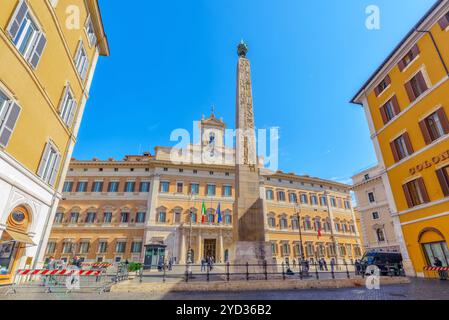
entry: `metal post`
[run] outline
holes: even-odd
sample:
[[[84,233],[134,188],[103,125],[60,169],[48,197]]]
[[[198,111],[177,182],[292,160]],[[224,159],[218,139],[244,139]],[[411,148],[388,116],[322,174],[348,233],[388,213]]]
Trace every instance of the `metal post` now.
[[[350,278],[350,274],[348,269],[348,265],[346,261],[346,259],[344,262],[345,266],[348,279]]]
[[[230,265],[228,261],[226,264],[226,274],[227,280],[229,283],[230,279]]]
[[[331,265],[331,271],[332,279],[335,279],[334,266],[335,265]]]
[[[163,267],[163,282],[167,281],[166,280],[166,265],[164,262]]]
[[[250,263],[246,262],[246,279],[248,282],[249,278],[249,264]]]
[[[319,264],[315,263],[315,267],[316,279],[319,279],[318,265]]]
[[[143,271],[144,267],[143,265],[142,268],[140,270],[140,283],[142,283],[143,279],[142,280],[143,275]]]

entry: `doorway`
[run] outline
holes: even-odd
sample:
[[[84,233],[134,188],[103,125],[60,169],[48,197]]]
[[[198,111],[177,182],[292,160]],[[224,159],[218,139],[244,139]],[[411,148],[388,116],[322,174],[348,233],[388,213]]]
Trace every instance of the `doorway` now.
[[[216,239],[205,239],[204,242],[204,258],[211,257],[213,257],[214,261],[216,261]]]

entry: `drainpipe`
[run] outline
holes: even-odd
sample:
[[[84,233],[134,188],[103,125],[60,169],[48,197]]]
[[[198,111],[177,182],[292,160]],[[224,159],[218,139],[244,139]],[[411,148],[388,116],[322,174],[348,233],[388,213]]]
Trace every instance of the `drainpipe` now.
[[[449,70],[445,62],[433,35],[431,31],[425,30],[420,30],[416,28],[415,27],[415,31],[418,33],[424,33],[429,34],[430,37],[436,50],[441,61],[445,70],[447,76],[448,75],[449,77]]]

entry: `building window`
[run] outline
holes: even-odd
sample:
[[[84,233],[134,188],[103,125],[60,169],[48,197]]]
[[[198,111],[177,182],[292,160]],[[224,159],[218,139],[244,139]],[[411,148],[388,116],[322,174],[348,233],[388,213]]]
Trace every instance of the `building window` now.
[[[121,212],[120,219],[120,223],[128,223],[129,219],[129,212]]]
[[[87,190],[87,181],[79,181],[77,185],[76,192],[86,192]]]
[[[126,242],[124,241],[117,241],[116,246],[116,253],[124,253],[126,249]]]
[[[89,251],[90,243],[87,241],[81,241],[79,244],[79,253],[82,254],[87,254]]]
[[[112,213],[110,212],[104,212],[103,221],[103,223],[111,223],[112,221]]]
[[[223,185],[223,196],[226,197],[231,197],[232,195],[232,187],[230,186],[225,185],[224,187]]]
[[[391,80],[389,76],[387,75],[378,85],[375,89],[375,93],[377,97],[378,96],[391,84]]]
[[[278,251],[277,249],[277,245],[276,242],[271,242],[271,247],[273,255],[276,255]]]
[[[63,242],[63,246],[62,253],[64,254],[68,254],[72,253],[72,247],[73,243],[70,241],[65,241]]]
[[[304,220],[304,230],[310,230],[312,229],[311,222],[309,217],[305,217]]]
[[[442,190],[445,197],[449,196],[449,166],[447,166],[437,170],[436,173]]]
[[[282,247],[282,255],[287,256],[290,254],[290,247],[288,243],[283,243],[281,249]]]
[[[119,182],[117,181],[113,181],[109,182],[108,188],[108,192],[118,192],[119,184]]]
[[[327,200],[326,196],[321,196],[320,199],[320,205],[323,206],[327,206]]]
[[[140,253],[142,250],[142,242],[140,241],[132,242],[131,249],[131,253]]]
[[[330,201],[332,207],[337,207],[336,200],[334,197],[332,197],[331,196]]]
[[[376,234],[378,242],[384,242],[385,240],[384,232],[383,229],[379,228],[377,229],[376,230]]]
[[[380,217],[378,212],[373,212],[372,215],[372,219],[374,220],[378,220]]]
[[[97,41],[97,36],[96,38],[94,27],[92,21],[90,17],[88,17],[88,19],[86,21],[85,29],[87,36],[88,37],[90,46],[91,46],[95,45]]]
[[[50,142],[46,144],[39,167],[38,172],[38,176],[42,178],[46,182],[52,186],[54,186],[58,174],[60,163],[61,157],[54,145]]]
[[[271,228],[275,228],[276,226],[276,222],[274,217],[269,217],[268,220],[268,226]]]
[[[314,205],[318,205],[318,200],[316,195],[311,195],[311,204]]]
[[[297,218],[292,218],[292,224],[291,222],[292,228],[293,230],[297,230],[299,229],[299,225],[298,220]]]
[[[68,84],[64,90],[64,92],[59,111],[61,118],[65,124],[69,127],[71,127],[73,122],[76,111],[77,105],[73,94],[71,90],[69,85]]]
[[[79,215],[79,213],[77,212],[72,212],[70,216],[70,223],[78,223]]]
[[[105,253],[107,252],[107,248],[108,244],[107,241],[100,241],[98,245],[98,253]]]
[[[289,202],[292,203],[297,203],[297,195],[294,193],[289,193]]]
[[[373,192],[369,192],[368,194],[368,198],[370,203],[374,203],[375,201],[375,197]]]
[[[225,223],[226,225],[230,225],[232,222],[232,218],[231,214],[226,214],[225,217]]]
[[[197,221],[197,214],[195,212],[191,212],[190,216],[190,220],[192,223],[196,223]]]
[[[163,211],[161,211],[160,213],[159,211],[158,218],[157,222],[161,223],[165,223],[166,221],[166,213]]]
[[[17,104],[12,102],[0,91],[0,146],[6,147],[9,141],[11,136],[20,113],[21,109]]]
[[[134,192],[135,188],[135,182],[133,181],[127,181],[125,185],[125,192],[130,193]]]
[[[73,187],[73,182],[71,181],[66,181],[64,184],[63,188],[63,192],[67,193],[72,191]]]
[[[18,5],[10,22],[7,30],[14,44],[18,50],[29,63],[36,69],[44,50],[47,41],[45,36],[36,23],[33,18],[25,0],[21,0]]]
[[[424,139],[426,144],[429,144],[434,141],[438,139],[449,132],[449,122],[447,118],[446,114],[443,108],[441,108],[430,115],[419,123]]]
[[[191,183],[190,186],[190,194],[193,195],[198,195],[199,193],[199,184],[197,183]]]
[[[208,184],[207,187],[207,195],[210,196],[215,196],[216,192],[216,186],[211,184]]]
[[[384,124],[386,124],[390,121],[397,115],[400,113],[400,110],[398,102],[396,96],[393,97],[393,98],[389,100],[386,104],[381,107],[380,110],[382,118]]]
[[[182,182],[178,182],[177,185],[177,191],[175,192],[179,193],[183,193],[183,184]]]
[[[272,190],[266,190],[266,199],[269,200],[273,200],[274,198],[274,194]]]
[[[412,154],[414,153],[413,148],[407,132],[402,135],[391,142],[391,147],[393,155],[395,162],[397,162],[407,157]]]
[[[398,65],[398,66],[401,72],[402,71],[418,56],[420,52],[419,48],[417,44],[416,43],[413,47],[401,60]]]
[[[140,184],[139,191],[143,193],[145,193],[149,192],[150,186],[150,182],[144,181],[142,182],[140,182]]]
[[[103,186],[103,182],[101,181],[95,181],[92,185],[92,192],[102,192]]]
[[[87,56],[87,53],[85,49],[82,41],[80,41],[75,58],[75,65],[78,72],[78,73],[83,81],[84,79],[85,81],[89,66],[89,60]]]
[[[306,242],[306,255],[310,257],[313,256],[314,256],[314,250],[313,243],[308,242],[307,244]]]
[[[285,202],[285,192],[283,191],[278,191],[277,193],[278,201]]]
[[[163,193],[168,193],[169,191],[169,182],[166,182],[164,181],[160,183],[160,192]]]
[[[56,250],[56,242],[50,241],[52,242],[48,242],[46,252],[48,254],[54,254]]]
[[[413,102],[426,91],[427,91],[428,87],[423,75],[424,74],[420,71],[408,82],[405,85],[405,86],[410,102]]]
[[[143,223],[145,222],[145,218],[146,214],[145,212],[137,212],[136,215],[136,223]]]
[[[423,244],[424,251],[426,254],[427,262],[429,266],[434,266],[436,258],[441,261],[443,267],[445,267],[449,266],[449,251],[446,242],[435,242],[433,243],[429,243]]]
[[[214,213],[210,213],[212,212],[208,213],[207,218],[207,222],[210,223],[214,223],[215,221],[215,217]]]
[[[288,227],[288,225],[287,218],[283,217],[280,220],[280,228],[283,229],[287,229]]]
[[[404,185],[403,186],[404,191],[407,203],[409,208],[430,202],[423,178],[419,178],[409,182]]]
[[[306,194],[301,194],[300,196],[300,200],[302,204],[307,204],[308,202],[308,198]]]
[[[57,213],[56,213],[54,221],[55,224],[61,224],[63,222],[64,214],[65,213],[59,212]]]
[[[340,232],[341,230],[341,226],[339,222],[335,222],[335,228],[337,232]]]
[[[86,223],[93,223],[95,222],[96,214],[95,212],[88,212],[87,215],[86,219]]]
[[[318,217],[317,216],[314,220],[314,226],[316,231],[320,230],[322,229],[321,222],[320,218]]]

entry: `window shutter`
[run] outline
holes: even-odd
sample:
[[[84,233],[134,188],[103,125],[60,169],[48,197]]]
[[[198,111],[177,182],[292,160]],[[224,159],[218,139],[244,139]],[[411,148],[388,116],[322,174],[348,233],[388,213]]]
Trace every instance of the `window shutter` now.
[[[51,145],[49,144],[51,143],[47,143],[44,150],[38,170],[37,174],[38,174],[39,177],[42,177],[45,169],[46,163],[47,163],[50,152]]]
[[[0,146],[6,147],[11,137],[13,131],[18,119],[21,110],[20,106],[16,103],[12,102],[10,107],[6,114],[3,124],[4,124],[0,129]],[[0,125],[2,124],[1,122]]]
[[[55,162],[52,173],[49,184],[52,186],[54,186],[58,175],[61,158],[61,157],[58,153],[58,155]]]
[[[391,84],[391,79],[389,75],[387,75],[385,79],[386,84],[387,86]]]
[[[89,61],[86,56],[86,61],[85,61],[81,75],[81,77],[84,81],[86,78],[89,66]]]
[[[411,196],[408,188],[408,184],[404,184],[403,187],[403,189],[407,204],[409,208],[412,208],[413,206],[413,204]]]
[[[418,178],[417,181],[419,187],[423,197],[424,203],[426,203],[430,202],[430,201],[425,185],[423,178]]]
[[[404,61],[405,60],[401,59],[398,64],[398,67],[401,72],[405,69],[406,66]]]
[[[437,110],[437,114],[441,124],[443,128],[444,133],[447,134],[449,133],[449,122],[445,111],[443,107],[441,107],[441,108]]]
[[[379,86],[376,86],[374,90],[376,96],[379,96],[380,93]]]
[[[45,35],[42,33],[40,33],[39,38],[35,47],[32,54],[31,53],[31,58],[30,62],[35,70],[41,58],[43,52],[45,48],[45,46],[47,42]]]
[[[436,173],[441,187],[445,197],[449,196],[449,180],[447,175],[445,171],[447,169],[443,168],[436,171]]]
[[[389,120],[388,119],[386,114],[385,105],[381,107],[380,110],[381,115],[384,125],[387,124]]]
[[[410,101],[411,102],[415,101],[416,97],[411,84],[410,82],[407,82],[405,85],[406,90]]]
[[[77,104],[75,100],[73,99],[72,101],[70,113],[68,120],[67,126],[71,128],[72,126],[75,115],[77,108]]]
[[[439,21],[439,24],[443,31],[444,30],[449,26],[449,24],[448,13],[442,17]]]
[[[407,150],[409,154],[410,155],[414,153],[414,150],[410,140],[408,132],[406,132],[403,134],[405,145],[406,143]]]
[[[431,143],[432,141],[427,125],[425,118],[424,120],[420,121],[419,124],[420,127],[423,135],[424,140],[426,144],[427,145]]]
[[[395,162],[398,162],[399,161],[399,157],[396,147],[395,141],[392,141],[390,144],[392,152],[394,159]]]
[[[397,115],[401,112],[398,101],[396,95],[391,99],[391,100],[393,108],[395,115]]]
[[[19,30],[20,27],[25,17],[29,10],[26,1],[22,0],[18,5],[11,20],[7,30],[12,39],[15,39]]]

